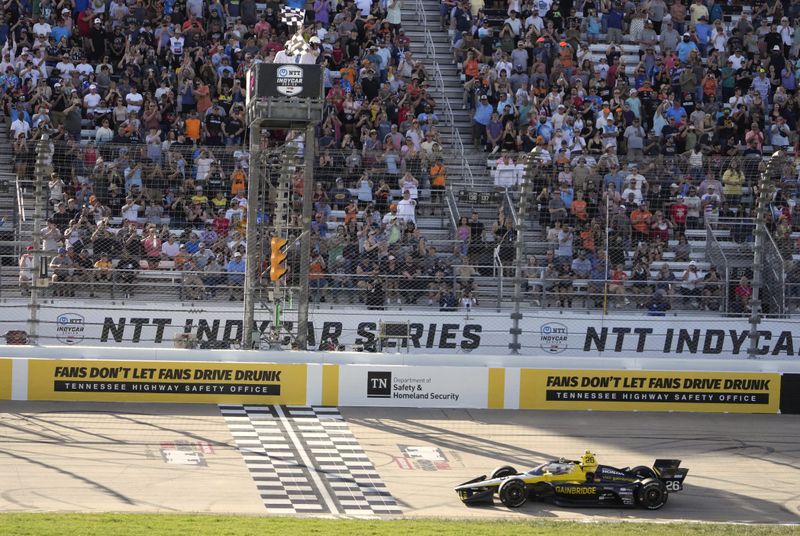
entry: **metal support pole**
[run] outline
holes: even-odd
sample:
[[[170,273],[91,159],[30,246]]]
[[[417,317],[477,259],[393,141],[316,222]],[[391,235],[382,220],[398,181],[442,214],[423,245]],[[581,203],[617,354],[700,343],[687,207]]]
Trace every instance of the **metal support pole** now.
[[[310,123],[306,127],[304,143],[304,178],[302,214],[302,232],[306,234],[301,240],[299,286],[300,284],[298,310],[298,332],[297,341],[299,350],[307,350],[310,289],[308,280],[311,256],[311,229],[314,170],[315,150],[315,125]]]
[[[534,177],[538,163],[534,155],[529,155],[527,165],[520,186],[520,194],[515,242],[515,264],[514,293],[513,297],[514,309],[511,316],[512,324],[510,331],[513,340],[508,346],[512,354],[519,355],[521,347],[520,339],[521,331],[520,322],[522,318],[521,308],[523,275],[525,251],[525,243],[524,234],[527,222],[530,200],[534,185]]]
[[[259,264],[259,252],[261,245],[258,239],[258,213],[260,206],[260,193],[262,186],[264,169],[261,154],[261,148],[262,128],[259,122],[254,122],[250,129],[250,148],[251,162],[248,187],[248,209],[246,227],[246,263],[244,287],[243,292],[244,298],[243,324],[241,345],[243,349],[252,349],[256,346],[253,338],[255,321],[254,314]]]
[[[767,224],[770,218],[769,205],[774,188],[772,174],[780,169],[779,162],[783,156],[782,151],[775,151],[760,178],[755,227],[754,257],[752,291],[750,305],[751,309],[748,354],[748,359],[758,359],[758,327],[761,321],[762,305],[760,293],[763,282],[762,270],[765,259],[764,245],[766,240]]]
[[[39,325],[38,313],[39,303],[39,280],[46,272],[44,264],[46,260],[43,249],[41,230],[43,222],[45,199],[44,185],[47,184],[47,177],[49,170],[47,159],[47,153],[49,149],[49,137],[45,134],[40,139],[36,148],[36,161],[34,175],[34,214],[32,238],[34,268],[31,280],[28,325],[28,340],[34,344],[38,345]]]

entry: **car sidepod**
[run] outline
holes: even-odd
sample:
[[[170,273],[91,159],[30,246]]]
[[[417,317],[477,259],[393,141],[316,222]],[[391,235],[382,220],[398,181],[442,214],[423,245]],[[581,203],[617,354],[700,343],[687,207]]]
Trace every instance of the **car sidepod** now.
[[[615,506],[631,507],[635,506],[635,493],[636,486],[627,482],[611,482],[607,483],[597,482],[575,483],[554,484],[551,502],[560,506],[583,507],[592,507]]]

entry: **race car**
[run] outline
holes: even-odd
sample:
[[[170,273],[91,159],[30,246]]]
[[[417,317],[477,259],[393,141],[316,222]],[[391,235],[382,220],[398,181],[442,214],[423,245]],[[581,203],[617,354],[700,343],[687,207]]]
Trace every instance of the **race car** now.
[[[494,470],[489,476],[483,475],[459,485],[454,489],[466,505],[492,504],[495,493],[504,505],[510,508],[517,508],[532,500],[552,503],[561,506],[592,506],[639,507],[657,511],[666,504],[669,493],[681,491],[688,469],[680,468],[681,460],[665,459],[656,459],[652,467],[640,466],[621,469],[597,463],[596,455],[587,450],[580,461],[561,459],[543,463],[525,472],[520,472],[510,466],[502,466]]]

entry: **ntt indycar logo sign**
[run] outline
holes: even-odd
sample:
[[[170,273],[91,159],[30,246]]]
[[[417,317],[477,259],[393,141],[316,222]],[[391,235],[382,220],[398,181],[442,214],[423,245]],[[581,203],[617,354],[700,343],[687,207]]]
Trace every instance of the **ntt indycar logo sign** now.
[[[303,91],[303,81],[304,73],[302,68],[294,65],[283,65],[278,68],[276,76],[276,88],[279,93],[286,96],[295,96],[299,94]]]
[[[560,353],[565,351],[568,347],[569,335],[569,331],[566,325],[554,322],[550,322],[542,325],[540,329],[539,341],[541,349],[549,353]]]
[[[714,317],[663,318],[623,315],[606,316],[533,314],[525,313],[520,339],[523,356],[568,355],[572,357],[688,357],[729,359],[736,358],[747,359],[750,327],[747,319]],[[41,308],[39,340],[44,344],[108,346],[173,347],[175,336],[190,337],[200,345],[215,347],[238,344],[243,330],[241,311],[223,307],[196,309],[178,306],[167,314],[160,310],[110,306],[102,311],[92,308],[83,309],[76,303],[56,304]],[[327,340],[348,348],[377,346],[380,341],[380,323],[408,323],[409,339],[384,339],[382,346],[388,351],[399,348],[421,353],[488,355],[506,354],[513,324],[507,315],[482,312],[477,314],[414,312],[347,312],[318,310],[310,315],[308,342],[310,348],[325,349]],[[795,359],[800,357],[800,322],[787,319],[765,319],[759,326],[756,343],[757,353],[763,359]],[[29,312],[26,306],[12,307],[7,312],[7,329],[26,329]],[[281,327],[281,342],[288,346],[298,334],[298,326],[294,318],[287,318]],[[254,328],[261,334],[269,333],[272,326],[267,313],[259,311]]]

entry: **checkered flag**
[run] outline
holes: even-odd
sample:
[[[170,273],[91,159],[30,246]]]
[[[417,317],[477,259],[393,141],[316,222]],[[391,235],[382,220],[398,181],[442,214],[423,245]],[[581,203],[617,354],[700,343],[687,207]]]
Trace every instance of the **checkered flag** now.
[[[282,22],[291,27],[299,27],[303,25],[306,13],[305,8],[297,8],[284,5],[281,8],[281,18]]]
[[[284,49],[286,53],[292,56],[306,54],[310,48],[306,42],[300,30],[285,43]]]

